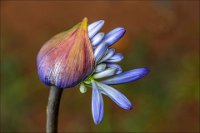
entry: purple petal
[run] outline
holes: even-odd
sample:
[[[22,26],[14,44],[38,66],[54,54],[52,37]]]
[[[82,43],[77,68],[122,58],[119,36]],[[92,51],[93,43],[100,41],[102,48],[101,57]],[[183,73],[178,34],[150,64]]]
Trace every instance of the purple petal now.
[[[104,112],[104,108],[102,94],[101,94],[99,89],[96,83],[94,82],[92,82],[92,113],[93,119],[95,123],[96,124],[100,124],[103,118]]]
[[[119,106],[124,109],[129,110],[133,109],[132,108],[132,105],[130,101],[126,98],[127,97],[122,94],[122,93],[115,89],[107,85],[101,83],[97,83],[97,84],[104,93],[105,94],[113,100],[111,101],[113,101]]]
[[[100,63],[102,64],[97,65],[95,71],[96,73],[101,72],[104,70],[105,70],[106,66],[106,64],[104,63]]]
[[[102,20],[98,20],[100,21],[97,21],[93,23],[88,26],[88,34],[90,39],[93,39],[91,38],[95,36],[93,35],[96,35],[103,26],[104,25],[104,21]]]
[[[101,43],[103,44],[98,45],[96,49],[94,51],[95,61],[98,62],[105,54],[107,50],[107,45],[105,43]]]
[[[103,39],[104,37],[104,33],[100,32],[101,33],[96,34],[91,40],[92,45],[95,46],[99,44]]]
[[[101,72],[94,74],[93,77],[95,79],[103,78],[107,77],[112,76],[115,74],[117,69],[115,68],[107,68],[107,69]]]
[[[105,35],[104,43],[105,41],[107,45],[108,43],[108,46],[110,46],[114,44],[116,42],[122,37],[123,37],[123,36],[125,33],[125,29],[121,27],[117,28],[111,31]]]
[[[106,55],[99,61],[102,62],[103,62],[107,60],[112,57],[115,53],[115,49],[108,49]]]
[[[103,81],[102,82],[102,83],[111,85],[120,84],[121,84],[134,81],[139,79],[147,75],[149,71],[149,69],[147,68],[136,68],[138,69],[129,70],[131,71],[124,72],[113,77],[107,79]]]
[[[121,53],[114,53],[116,54],[104,62],[111,63],[121,62],[119,61],[123,60],[124,57],[123,56]]]
[[[117,68],[117,70],[116,74],[118,74],[122,73],[122,69],[121,66],[117,65],[119,64],[115,64],[111,63],[113,64],[110,63],[106,65],[111,68]]]

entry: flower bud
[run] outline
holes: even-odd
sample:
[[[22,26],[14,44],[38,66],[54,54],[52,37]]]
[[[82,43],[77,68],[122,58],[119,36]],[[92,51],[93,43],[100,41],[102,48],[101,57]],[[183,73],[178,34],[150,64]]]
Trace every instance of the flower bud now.
[[[82,81],[89,75],[93,72],[95,65],[95,61],[92,46],[88,36],[87,18],[84,18],[82,22],[74,26],[74,27],[67,31],[65,31],[56,35],[43,45],[43,46],[40,50],[37,57],[37,63],[38,73],[41,80],[43,82],[47,85],[54,86],[61,88],[67,88],[76,86],[76,85]]]

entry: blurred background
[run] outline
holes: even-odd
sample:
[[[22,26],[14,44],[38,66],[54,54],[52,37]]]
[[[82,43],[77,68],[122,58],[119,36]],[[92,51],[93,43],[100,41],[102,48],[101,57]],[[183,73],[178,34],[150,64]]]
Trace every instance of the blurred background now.
[[[124,27],[127,31],[124,37],[114,46],[118,52],[124,53],[125,59],[120,63],[124,69],[124,71],[144,66],[149,67],[151,71],[149,75],[142,79],[135,82],[116,86],[115,87],[125,94],[132,102],[134,106],[134,110],[126,111],[120,108],[108,98],[104,96],[105,108],[105,114],[102,124],[97,126],[93,122],[91,112],[91,88],[86,94],[81,94],[78,88],[66,89],[63,94],[60,107],[59,124],[59,132],[123,132],[199,132],[199,0],[187,1],[128,1],[124,2],[120,1],[95,1],[97,2],[65,1],[1,1],[1,102],[1,132],[45,132],[45,127],[47,98],[48,100],[49,87],[45,86],[38,78],[36,67],[36,57],[39,50],[44,43],[54,35],[60,32],[68,29],[83,19],[83,17],[88,17],[90,23],[100,19],[105,20],[105,25],[102,31],[107,32],[112,29],[120,26]]]

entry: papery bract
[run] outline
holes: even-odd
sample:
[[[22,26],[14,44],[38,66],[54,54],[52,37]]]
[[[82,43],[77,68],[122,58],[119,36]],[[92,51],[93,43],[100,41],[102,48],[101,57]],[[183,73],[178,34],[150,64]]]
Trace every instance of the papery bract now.
[[[88,33],[87,18],[84,18],[82,22],[74,26],[74,27],[67,31],[58,34],[51,39],[43,45],[43,46],[39,52],[37,58],[37,63],[38,73],[41,80],[43,82],[48,85],[55,86],[61,88],[66,88],[73,87],[79,83],[83,80],[89,75],[93,72],[95,65],[95,61],[92,46],[88,36]]]

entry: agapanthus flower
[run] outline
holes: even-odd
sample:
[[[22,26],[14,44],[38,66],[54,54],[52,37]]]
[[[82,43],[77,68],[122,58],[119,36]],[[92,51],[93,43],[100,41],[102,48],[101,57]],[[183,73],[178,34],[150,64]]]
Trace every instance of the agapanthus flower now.
[[[98,124],[102,122],[104,111],[104,104],[102,94],[107,96],[119,106],[124,109],[126,110],[130,110],[133,108],[131,103],[126,96],[125,96],[120,92],[109,85],[114,85],[121,84],[134,81],[139,79],[143,77],[148,74],[149,70],[148,68],[139,68],[131,70],[124,72],[123,71],[120,65],[116,64],[123,60],[124,56],[120,53],[117,53],[111,46],[117,42],[121,38],[122,38],[125,33],[125,29],[123,27],[119,27],[112,30],[106,34],[103,33],[98,31],[103,27],[104,23],[104,20],[100,20],[93,23],[88,26],[88,32],[93,48],[95,59],[95,69],[93,73],[85,80],[80,84],[80,90],[82,93],[86,92],[88,86],[92,88],[92,113],[93,119],[95,124]]]
[[[131,103],[126,96],[125,96],[120,92],[109,85],[114,85],[126,83],[134,81],[139,79],[143,77],[149,73],[149,69],[145,67],[131,70],[123,72],[123,70],[120,65],[116,64],[123,60],[124,56],[120,53],[117,53],[114,48],[110,47],[122,38],[125,33],[125,29],[121,27],[116,28],[105,34],[103,32],[99,32],[104,25],[104,21],[102,20],[97,21],[87,26],[87,19],[85,18],[81,23],[75,26],[69,31],[58,34],[45,44],[40,51],[37,60],[38,71],[40,78],[45,84],[58,87],[59,88],[67,88],[79,85],[81,86],[79,88],[81,93],[85,93],[88,87],[92,88],[92,114],[95,125],[102,122],[104,111],[103,95],[106,95],[120,107],[126,110],[130,110],[133,108]]]

